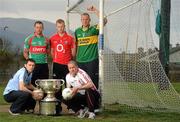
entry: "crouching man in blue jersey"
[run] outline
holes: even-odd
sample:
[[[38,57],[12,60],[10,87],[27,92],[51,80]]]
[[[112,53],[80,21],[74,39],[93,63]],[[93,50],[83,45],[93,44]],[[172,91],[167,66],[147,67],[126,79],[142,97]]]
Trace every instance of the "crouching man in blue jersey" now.
[[[22,68],[16,72],[12,79],[10,79],[5,89],[3,94],[4,96],[5,101],[12,103],[10,107],[9,112],[12,115],[18,115],[22,113],[26,110],[28,111],[30,110],[34,110],[36,103],[36,101],[34,100],[43,99],[38,94],[33,92],[33,91],[35,88],[31,83],[32,72],[34,69],[35,65],[35,61],[31,59],[27,59],[26,63],[23,68]]]

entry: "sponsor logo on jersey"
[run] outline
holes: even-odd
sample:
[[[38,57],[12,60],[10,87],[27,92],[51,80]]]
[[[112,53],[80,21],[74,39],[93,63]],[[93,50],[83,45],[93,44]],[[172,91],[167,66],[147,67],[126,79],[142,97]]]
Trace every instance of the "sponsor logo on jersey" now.
[[[46,46],[31,46],[30,48],[30,52],[33,53],[40,53],[38,54],[43,53],[47,53]]]
[[[98,36],[89,36],[91,37],[86,37],[78,38],[78,46],[88,45],[97,43],[98,41]]]
[[[65,52],[64,48],[62,44],[58,44],[56,48],[57,51],[60,52],[65,53]]]

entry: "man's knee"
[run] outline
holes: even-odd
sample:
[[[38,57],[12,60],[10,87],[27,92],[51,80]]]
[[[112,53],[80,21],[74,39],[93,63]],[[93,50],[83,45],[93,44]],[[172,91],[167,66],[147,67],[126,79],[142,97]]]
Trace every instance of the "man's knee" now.
[[[20,96],[20,98],[27,99],[33,96],[28,92],[25,92],[23,91]]]

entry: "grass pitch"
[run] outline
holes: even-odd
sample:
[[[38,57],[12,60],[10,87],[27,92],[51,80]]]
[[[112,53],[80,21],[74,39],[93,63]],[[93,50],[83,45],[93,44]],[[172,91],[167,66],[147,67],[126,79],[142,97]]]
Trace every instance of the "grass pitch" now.
[[[2,95],[5,85],[0,84],[0,93],[1,91],[0,100],[0,122],[59,122],[92,122],[90,121],[95,122],[93,121],[100,122],[163,122],[179,122],[180,120],[180,113],[164,112],[150,112],[140,111],[129,109],[123,105],[121,106],[114,104],[115,105],[111,106],[111,109],[106,109],[101,113],[98,115],[97,115],[95,120],[91,120],[86,118],[82,119],[79,119],[75,116],[66,114],[58,117],[50,116],[42,116],[27,114],[18,116],[14,116],[10,115],[7,111],[9,104],[4,101]],[[178,92],[180,92],[180,83],[178,83],[173,84],[173,85]]]

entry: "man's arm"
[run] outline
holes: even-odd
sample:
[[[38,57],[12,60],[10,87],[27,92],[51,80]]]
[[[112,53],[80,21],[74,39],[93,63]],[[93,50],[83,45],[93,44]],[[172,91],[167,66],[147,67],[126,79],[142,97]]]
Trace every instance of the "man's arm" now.
[[[19,83],[19,88],[20,90],[28,92],[33,95],[33,92],[27,88],[25,84],[24,85],[24,81],[20,80]]]
[[[29,58],[29,53],[28,49],[24,49],[23,55],[26,60]]]
[[[26,60],[29,58],[29,50],[30,46],[29,45],[29,41],[30,37],[27,37],[24,42],[24,48],[23,55]]]
[[[66,86],[67,88],[71,88],[71,85],[70,84],[66,82]]]
[[[68,81],[69,80],[67,74],[66,77],[66,79],[65,83],[66,81],[66,86],[67,88],[71,88],[71,86]]]
[[[51,43],[52,38],[52,36],[49,40],[49,42],[50,54],[53,60],[54,56],[54,47],[52,41]]]
[[[88,89],[93,87],[93,86],[92,82],[87,82],[87,83],[78,88],[78,90],[83,90]]]
[[[27,84],[29,85],[25,85],[28,89],[32,90],[32,91],[36,89],[32,84]]]
[[[51,51],[51,57],[54,58],[54,49],[52,47],[50,53]]]
[[[47,47],[47,55],[50,55],[51,53],[51,48],[50,39],[49,39],[46,37],[45,36]]]
[[[93,87],[93,86],[92,82],[87,82],[87,83],[83,85],[80,87],[73,87],[72,92],[73,96],[74,95],[80,90],[85,90]]]
[[[93,87],[94,85],[92,81],[88,75],[87,73],[83,73],[85,74],[81,74],[79,77],[79,82],[80,80],[81,84],[84,84],[82,86],[78,87],[74,87],[73,90],[73,94],[75,94],[79,91],[77,90],[85,90]]]
[[[99,17],[99,10],[94,7],[95,6],[89,6],[91,7],[87,8],[87,10],[93,12]],[[107,23],[107,18],[105,16],[104,21],[104,25],[108,24]]]
[[[75,37],[73,40],[73,46],[71,50],[72,56],[75,61],[76,54],[77,49],[76,51],[77,48],[76,45]]]

